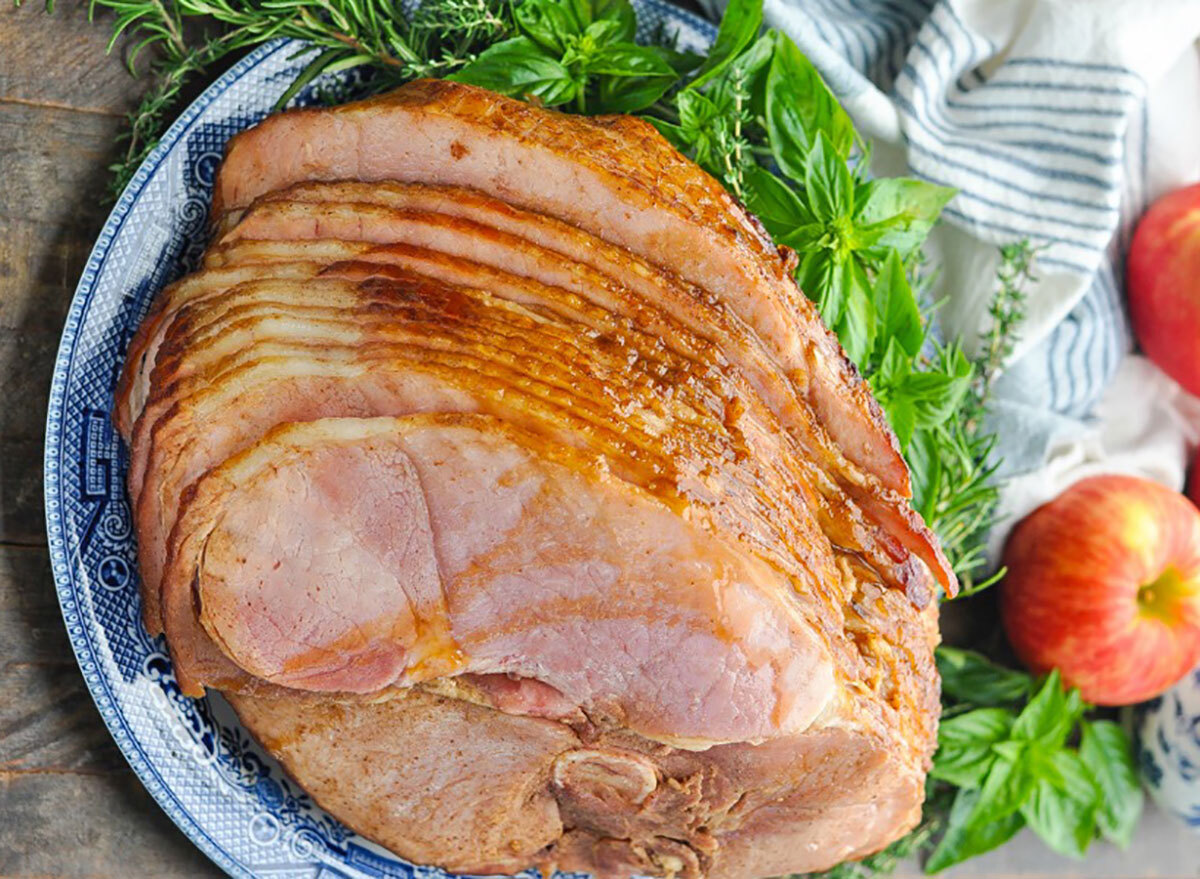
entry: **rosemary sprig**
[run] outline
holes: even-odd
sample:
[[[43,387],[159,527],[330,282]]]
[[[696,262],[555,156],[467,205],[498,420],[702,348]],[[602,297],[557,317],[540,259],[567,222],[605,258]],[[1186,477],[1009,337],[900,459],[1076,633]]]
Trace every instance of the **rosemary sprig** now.
[[[945,550],[954,563],[960,579],[960,597],[970,596],[999,581],[1005,573],[1001,568],[982,580],[976,580],[985,563],[985,539],[994,522],[1000,491],[995,475],[999,462],[994,459],[995,435],[987,431],[984,422],[994,382],[1014,348],[1025,312],[1026,290],[1035,280],[1037,250],[1027,239],[1002,246],[996,277],[996,289],[989,307],[991,326],[983,335],[980,351],[974,361],[975,375],[958,417],[946,427],[951,436],[944,437],[945,448],[954,452],[946,460],[950,475],[937,502],[938,531]]]
[[[132,73],[146,50],[156,55],[148,70],[152,83],[138,107],[129,116],[129,127],[123,139],[125,150],[113,166],[112,197],[119,194],[179,109],[180,98],[188,83],[234,55],[276,38],[305,40],[313,57],[280,101],[281,107],[318,75],[365,67],[372,71],[362,93],[382,90],[419,77],[445,76],[470,62],[481,49],[505,37],[513,25],[509,0],[440,0],[420,5],[411,15],[405,15],[396,0],[91,0],[90,14],[105,10],[113,15],[110,51],[124,34],[132,41],[126,59]]]

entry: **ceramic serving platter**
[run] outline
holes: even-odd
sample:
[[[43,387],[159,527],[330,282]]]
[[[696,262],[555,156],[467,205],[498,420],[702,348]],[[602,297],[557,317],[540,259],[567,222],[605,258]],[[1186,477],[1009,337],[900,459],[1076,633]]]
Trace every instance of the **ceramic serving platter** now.
[[[127,453],[110,420],[114,386],[130,339],[155,294],[166,284],[193,269],[204,250],[211,188],[227,139],[265,117],[307,62],[301,44],[280,41],[261,47],[237,63],[182,114],[136,174],[109,217],[90,256],[69,311],[54,372],[46,434],[45,503],[53,572],[65,622],[83,675],[107,727],[139,778],[165,811],[208,857],[231,875],[242,877],[448,877],[444,871],[411,865],[357,836],[313,803],[251,739],[219,696],[196,701],[180,694],[164,640],[150,637],[141,622],[135,543],[125,485]],[[635,0],[643,30],[665,26],[683,49],[702,50],[716,35],[710,24],[657,0]],[[312,102],[316,90],[310,87],[294,103]]]

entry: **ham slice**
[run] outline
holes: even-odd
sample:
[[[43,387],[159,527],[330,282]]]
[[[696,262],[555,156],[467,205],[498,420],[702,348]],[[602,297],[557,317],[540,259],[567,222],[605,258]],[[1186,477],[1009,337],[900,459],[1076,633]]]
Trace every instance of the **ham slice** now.
[[[224,692],[247,726],[319,803],[360,833],[416,862],[473,873],[565,869],[616,879],[634,875],[734,879],[820,869],[877,850],[916,823],[937,730],[936,589],[956,585],[936,540],[907,502],[908,474],[876,404],[789,275],[795,263],[723,189],[636,119],[567,117],[456,84],[420,82],[360,105],[283,113],[233,140],[216,182],[212,242],[200,270],[161,292],[132,342],[115,401],[114,420],[131,447],[129,477],[147,627],[165,634],[182,693]]]
[[[671,749],[626,733],[520,715],[500,709],[487,693],[432,692],[421,685],[383,703],[353,706],[330,698],[284,694],[229,697],[246,727],[269,747],[327,810],[372,840],[415,861],[472,873],[514,872],[533,863],[549,874],[554,868],[598,872],[605,876],[668,875],[730,879],[823,869],[832,857],[854,858],[867,854],[884,827],[915,822],[920,780],[904,760],[847,730],[830,728],[761,745],[723,744],[701,752]],[[446,754],[488,770],[464,775]],[[394,741],[416,743],[417,747],[391,748]]]
[[[226,656],[257,679],[301,689],[369,693],[461,672],[512,674],[541,681],[648,738],[699,748],[725,741],[758,741],[804,730],[828,707],[834,693],[832,660],[776,573],[571,451],[485,417],[435,415],[396,419],[330,419],[281,428],[197,482],[180,529],[186,536],[172,560],[171,578],[194,583],[201,623]]]
[[[470,187],[530,211],[559,219],[617,245],[717,295],[771,346],[784,370],[809,376],[807,392],[833,437],[850,458],[878,476],[888,488],[908,493],[908,472],[893,436],[864,384],[788,274],[789,260],[775,248],[766,233],[717,182],[675,151],[650,124],[625,116],[584,119],[541,110],[475,87],[425,79],[370,100],[326,110],[301,110],[275,116],[232,139],[215,184],[213,216],[246,207],[259,196],[305,180],[399,181]]]

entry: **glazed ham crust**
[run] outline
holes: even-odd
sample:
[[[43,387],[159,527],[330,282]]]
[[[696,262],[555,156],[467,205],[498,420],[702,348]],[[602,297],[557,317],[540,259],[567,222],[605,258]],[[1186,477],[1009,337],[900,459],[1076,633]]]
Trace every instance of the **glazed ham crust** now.
[[[443,81],[425,80],[371,100],[326,111],[312,110],[281,114],[233,138],[215,185],[213,217],[247,206],[258,197],[297,182],[312,180],[403,181],[467,187],[588,231],[718,295],[772,347],[785,371],[803,370],[810,395],[834,437],[850,459],[862,464],[892,489],[908,494],[908,471],[882,414],[839,346],[787,273],[787,264],[764,230],[717,182],[684,158],[647,122],[622,116],[589,119],[548,112],[482,90]]]
[[[249,728],[323,806],[365,836],[416,862],[476,873],[561,868],[616,878],[636,874],[733,879],[818,869],[879,849],[918,821],[938,716],[936,592],[956,585],[936,540],[907,502],[908,472],[868,390],[790,277],[792,260],[721,187],[636,119],[567,117],[454,83],[418,82],[359,105],[283,113],[233,139],[215,185],[212,244],[200,270],[162,291],[131,343],[114,404],[114,421],[131,446],[129,473],[147,627],[165,633],[182,691],[223,690]]]

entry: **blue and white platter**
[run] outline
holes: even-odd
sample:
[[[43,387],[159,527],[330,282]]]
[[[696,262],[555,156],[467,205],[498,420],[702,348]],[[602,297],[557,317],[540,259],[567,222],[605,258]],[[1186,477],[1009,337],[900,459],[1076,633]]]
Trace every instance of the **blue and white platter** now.
[[[206,222],[213,179],[228,138],[265,117],[306,64],[302,45],[279,41],[264,46],[245,57],[203,93],[172,126],[136,174],[110,215],[88,260],[66,320],[51,389],[45,451],[45,506],[53,572],[65,623],[85,681],[112,736],[149,792],[195,844],[228,874],[241,877],[447,877],[445,871],[411,865],[358,836],[319,808],[242,729],[231,709],[218,696],[196,701],[180,694],[163,639],[150,637],[141,622],[135,543],[125,488],[127,454],[110,421],[114,387],[130,338],[157,291],[195,266],[206,245]],[[711,24],[658,0],[635,0],[644,30],[665,26],[683,49],[701,50],[716,36]],[[310,87],[294,103],[312,101],[315,90]]]

